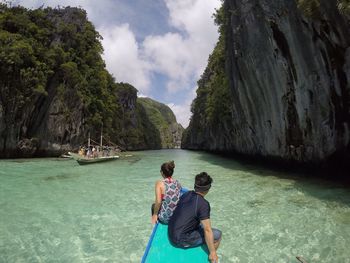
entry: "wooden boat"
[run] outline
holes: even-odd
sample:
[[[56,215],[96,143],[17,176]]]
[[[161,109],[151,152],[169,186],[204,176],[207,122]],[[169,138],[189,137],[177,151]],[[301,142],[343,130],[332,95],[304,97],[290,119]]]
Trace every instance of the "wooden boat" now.
[[[88,158],[82,158],[75,160],[81,165],[83,165],[96,163],[110,161],[114,160],[119,159],[119,156],[107,156],[105,157]]]
[[[194,248],[189,248],[185,249],[174,247],[170,242],[168,238],[168,226],[158,222],[154,227],[148,243],[143,256],[141,263],[157,263],[161,262],[174,263],[182,262],[201,263],[208,262],[208,251],[206,245],[199,246]],[[181,193],[183,193],[189,190],[183,188]]]
[[[119,156],[117,155],[112,155],[102,156],[97,154],[96,156],[92,157],[86,157],[82,155],[74,153],[68,152],[68,154],[74,158],[80,165],[84,165],[89,164],[104,162],[119,159]],[[96,147],[100,147],[100,149],[103,149],[103,143],[102,145],[103,139],[102,133],[103,127],[102,125],[102,127],[100,141],[100,145]],[[97,144],[97,143],[93,141],[90,137],[90,133],[89,132],[88,142],[88,146],[90,149],[90,142],[92,141]]]
[[[83,157],[81,155],[74,153],[69,152],[68,154],[73,158],[81,165],[91,164],[96,163],[110,161],[114,160],[119,159],[119,156],[116,155],[112,156],[105,156],[93,158],[89,158]]]

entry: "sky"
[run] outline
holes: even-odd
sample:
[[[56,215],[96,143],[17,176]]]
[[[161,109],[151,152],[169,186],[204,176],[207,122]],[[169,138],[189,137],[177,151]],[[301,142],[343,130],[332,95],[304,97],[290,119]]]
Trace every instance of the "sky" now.
[[[88,18],[94,25],[103,38],[102,43],[104,50],[103,58],[106,63],[107,69],[115,78],[117,82],[128,82],[138,90],[138,97],[146,96],[168,105],[174,112],[178,122],[187,128],[191,114],[190,106],[196,94],[197,83],[207,64],[208,57],[213,50],[218,38],[218,32],[213,20],[213,14],[221,5],[221,0],[75,0],[13,0],[11,4],[18,4],[29,8],[67,6],[81,7],[87,11]]]

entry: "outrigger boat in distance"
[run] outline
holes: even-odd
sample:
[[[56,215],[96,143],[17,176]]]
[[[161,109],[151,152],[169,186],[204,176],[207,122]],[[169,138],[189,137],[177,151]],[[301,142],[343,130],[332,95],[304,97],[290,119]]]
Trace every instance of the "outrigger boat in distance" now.
[[[119,159],[119,156],[115,155],[116,156],[105,156],[93,158],[87,158],[83,157],[78,154],[76,154],[69,152],[70,155],[81,165],[91,164],[96,163],[110,161],[114,160]]]
[[[108,155],[110,154],[109,149],[109,147],[107,147],[108,152],[106,155],[103,153],[102,157],[98,152],[96,152],[95,146],[91,147],[90,141],[91,141],[95,142],[90,138],[90,131],[89,133],[88,142],[88,146],[89,152],[92,148],[93,152],[91,153],[86,155],[81,152],[82,148],[79,150],[79,154],[69,152],[67,153],[71,156],[81,165],[91,164],[96,163],[110,161],[114,160],[119,159],[119,155]],[[102,127],[100,141],[99,149],[101,149],[101,152],[104,152],[105,149],[105,148],[102,143],[103,141],[102,130],[103,132],[103,125]]]

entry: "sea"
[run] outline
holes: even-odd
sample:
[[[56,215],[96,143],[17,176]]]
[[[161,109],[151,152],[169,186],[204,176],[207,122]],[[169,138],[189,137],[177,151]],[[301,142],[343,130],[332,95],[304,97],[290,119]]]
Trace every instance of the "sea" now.
[[[211,175],[214,181],[206,198],[211,204],[211,225],[221,230],[223,234],[221,244],[218,250],[219,262],[262,263],[300,262],[295,257],[300,256],[308,262],[320,262],[345,263],[350,262],[350,189],[341,183],[328,181],[299,173],[263,167],[208,153],[176,149],[172,150],[144,151],[123,154],[119,160],[103,163],[80,166],[75,160],[55,158],[21,159],[0,160],[0,262],[19,263],[26,262],[140,262],[153,228],[151,221],[151,205],[154,201],[154,187],[157,180],[161,179],[160,170],[161,163],[174,159],[176,165],[173,177],[179,181],[186,188],[193,189],[195,175],[203,171]]]

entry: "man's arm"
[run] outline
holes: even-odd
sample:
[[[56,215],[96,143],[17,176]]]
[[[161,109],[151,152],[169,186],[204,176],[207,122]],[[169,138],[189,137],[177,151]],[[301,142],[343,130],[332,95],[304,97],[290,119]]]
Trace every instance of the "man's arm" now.
[[[208,247],[210,253],[209,255],[209,259],[212,263],[215,262],[217,263],[218,262],[218,258],[215,247],[214,246],[214,238],[211,226],[210,219],[204,219],[206,220],[201,220],[201,223],[203,227],[204,231],[205,240]]]

